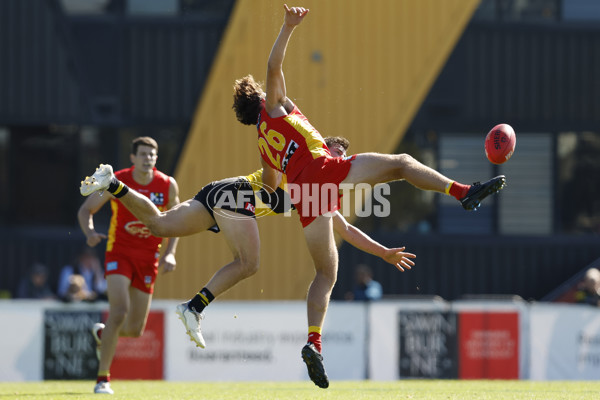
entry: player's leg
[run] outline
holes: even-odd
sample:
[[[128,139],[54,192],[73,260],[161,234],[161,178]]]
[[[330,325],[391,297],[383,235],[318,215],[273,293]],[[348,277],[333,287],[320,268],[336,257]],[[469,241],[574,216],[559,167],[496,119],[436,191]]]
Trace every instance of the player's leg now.
[[[329,384],[328,378],[325,372],[321,354],[321,331],[329,303],[331,292],[336,282],[338,263],[338,255],[334,237],[331,217],[319,216],[314,221],[304,228],[304,234],[308,249],[315,266],[315,276],[309,288],[307,298],[307,315],[309,330],[309,342],[302,350],[302,357],[307,366],[310,378],[316,385],[322,388],[327,388]]]
[[[375,184],[397,180],[405,180],[414,186],[422,190],[428,190],[448,194],[458,199],[466,210],[475,210],[484,198],[500,190],[504,187],[506,180],[504,176],[495,177],[481,184],[466,185],[452,180],[433,169],[421,163],[408,154],[394,154],[364,153],[356,155],[348,174],[342,183],[356,184],[361,183]]]
[[[97,386],[95,391],[98,393],[98,389],[106,390],[106,386],[110,389],[110,385],[105,385],[101,385],[102,382],[110,382],[110,368],[116,349],[121,329],[126,319],[130,304],[129,299],[129,293],[130,279],[123,275],[113,274],[107,276],[107,292],[109,303],[109,314],[101,334],[100,358],[98,372]]]
[[[201,331],[201,324],[204,308],[215,298],[237,284],[239,282],[255,274],[259,266],[260,245],[258,228],[255,219],[232,211],[216,209],[214,213],[215,219],[233,254],[234,260],[218,270],[209,281],[190,301],[178,305],[176,311],[186,328],[188,334],[198,347],[205,348],[205,343]]]
[[[129,337],[140,337],[143,333],[147,322],[152,298],[152,294],[140,290],[134,287],[130,287],[129,290],[130,305],[126,320],[124,322],[120,332],[120,336]]]
[[[201,203],[193,199],[183,202],[162,213],[148,198],[134,190],[130,189],[127,193],[119,199],[123,205],[143,223],[148,227],[154,236],[163,237],[176,237],[187,236],[207,230],[216,223],[211,215]]]
[[[166,211],[154,216],[147,220],[140,219],[149,228],[153,235],[160,237],[175,237],[188,236],[196,233],[203,232],[215,225],[215,221],[204,205],[195,199],[191,199],[181,203]],[[144,197],[149,202],[151,201]]]
[[[117,197],[125,207],[150,229],[153,235],[161,237],[177,237],[190,235],[207,230],[215,224],[212,217],[202,204],[194,200],[189,200],[180,204],[165,212],[160,211],[149,198],[126,186],[116,178],[110,165],[102,164],[91,177],[87,177],[82,181],[80,190],[82,195],[87,196],[97,191],[105,190]]]
[[[362,183],[374,184],[404,179],[419,189],[443,192],[451,180],[435,170],[421,163],[408,154],[391,154],[369,153],[356,154],[349,172],[343,182],[355,184]]]
[[[258,271],[259,265],[260,242],[257,224],[255,218],[240,218],[240,215],[231,211],[223,210],[215,211],[215,219],[233,255],[234,260],[221,268],[214,274],[206,285],[206,286],[216,298],[239,282],[253,275]]]

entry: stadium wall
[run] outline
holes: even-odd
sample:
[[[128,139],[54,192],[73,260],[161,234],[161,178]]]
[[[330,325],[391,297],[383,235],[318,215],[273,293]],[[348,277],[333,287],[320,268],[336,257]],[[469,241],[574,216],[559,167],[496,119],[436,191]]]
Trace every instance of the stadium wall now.
[[[312,12],[291,40],[285,63],[288,93],[324,136],[344,135],[352,141],[350,152],[355,153],[365,151],[393,152],[468,22],[479,1],[473,0],[399,2],[394,0],[373,2],[339,0],[324,2],[309,0],[304,3]],[[275,8],[272,1],[237,1],[194,115],[192,126],[175,173],[184,199],[192,197],[201,186],[213,180],[251,173],[260,167],[256,145],[256,133],[252,127],[241,126],[234,118],[231,110],[233,81],[250,73],[263,81],[269,52],[282,23],[282,5]],[[303,299],[313,275],[312,263],[305,247],[300,225],[295,216],[291,218],[266,218],[258,220],[262,243],[261,269],[252,279],[237,286],[224,295],[227,299],[280,300]],[[211,277],[217,268],[231,261],[230,251],[222,238],[205,234],[201,237],[182,238],[178,251],[178,276],[165,276],[156,287],[157,298],[178,298],[188,296]]]
[[[600,371],[600,309],[584,305],[529,303],[517,301],[460,301],[415,300],[411,301],[382,301],[373,303],[333,302],[329,310],[323,337],[325,365],[332,381],[369,379],[381,381],[405,379],[505,379],[558,380],[596,380]],[[136,379],[200,381],[307,381],[306,369],[298,353],[305,340],[305,305],[299,301],[267,302],[218,302],[213,305],[203,327],[208,348],[199,350],[189,341],[173,310],[177,303],[172,301],[154,301],[146,333],[137,339],[121,338],[111,372],[113,381]],[[49,301],[4,301],[0,302],[0,319],[5,327],[19,327],[0,330],[0,381],[33,381],[63,379],[94,380],[97,367],[94,341],[90,332],[91,325],[105,316],[106,304],[67,304]]]

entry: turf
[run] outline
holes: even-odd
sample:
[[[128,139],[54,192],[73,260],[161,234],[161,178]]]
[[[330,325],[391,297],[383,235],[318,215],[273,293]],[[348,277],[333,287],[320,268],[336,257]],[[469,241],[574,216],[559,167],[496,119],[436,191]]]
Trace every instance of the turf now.
[[[0,399],[47,400],[66,400],[102,398],[136,400],[237,399],[348,399],[475,400],[509,399],[513,400],[587,400],[600,398],[600,382],[596,381],[541,382],[521,381],[507,381],[405,380],[390,382],[356,381],[332,381],[328,390],[319,389],[310,382],[210,382],[122,381],[113,381],[112,386],[115,391],[115,396],[97,395],[92,394],[94,383],[90,381],[59,381],[0,383]]]

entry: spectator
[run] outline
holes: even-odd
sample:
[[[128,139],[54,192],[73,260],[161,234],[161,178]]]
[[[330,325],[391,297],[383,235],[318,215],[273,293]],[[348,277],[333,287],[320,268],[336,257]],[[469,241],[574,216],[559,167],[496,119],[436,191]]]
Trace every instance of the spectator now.
[[[32,266],[27,277],[24,277],[20,282],[17,293],[17,298],[42,299],[55,299],[56,295],[52,291],[48,282],[48,270],[45,265],[36,262]]]
[[[346,300],[365,301],[372,301],[381,299],[382,295],[382,288],[381,284],[373,279],[372,269],[368,265],[360,264],[355,268],[355,275],[356,283],[353,291],[346,294]]]
[[[65,294],[62,299],[67,302],[94,301],[97,299],[98,295],[95,291],[90,291],[85,279],[82,275],[78,274],[71,274],[68,278],[68,286]]]
[[[578,288],[575,294],[575,299],[576,303],[587,304],[595,306],[600,306],[600,271],[596,268],[591,268],[586,271],[583,279],[578,286]]]
[[[106,282],[100,260],[94,250],[86,246],[82,250],[78,256],[76,262],[71,265],[64,266],[60,274],[58,284],[58,296],[66,301],[79,301],[83,300],[92,301],[98,299],[106,299]],[[75,276],[80,276],[80,278],[74,277]],[[80,279],[83,278],[83,283]]]

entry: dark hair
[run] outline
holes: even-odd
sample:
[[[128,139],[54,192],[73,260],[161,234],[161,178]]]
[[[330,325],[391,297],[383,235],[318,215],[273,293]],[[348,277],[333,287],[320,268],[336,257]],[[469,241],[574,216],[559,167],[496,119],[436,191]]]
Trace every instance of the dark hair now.
[[[346,152],[349,146],[349,140],[343,137],[325,137],[324,140],[328,148],[335,144],[340,145]]]
[[[260,83],[256,82],[251,74],[235,81],[234,88],[234,102],[232,107],[236,114],[237,119],[243,124],[248,125],[254,125],[257,123],[260,112],[263,107],[262,102],[265,96],[265,94]]]
[[[157,150],[158,152],[158,145],[156,141],[152,138],[147,136],[142,136],[144,137],[138,137],[132,140],[132,154],[136,156],[138,148],[141,145],[143,145],[151,147]]]

